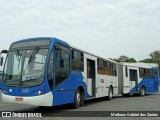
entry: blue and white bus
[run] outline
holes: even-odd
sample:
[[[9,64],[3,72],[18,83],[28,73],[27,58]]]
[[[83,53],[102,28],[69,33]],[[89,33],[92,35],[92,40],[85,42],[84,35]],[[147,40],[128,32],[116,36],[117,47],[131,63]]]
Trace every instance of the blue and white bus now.
[[[138,94],[142,96],[143,96],[147,93],[155,93],[159,91],[159,77],[158,64],[150,63],[118,63],[118,92],[124,96],[129,96],[131,94]]]
[[[44,38],[35,38],[22,40],[12,43],[9,49],[5,63],[3,75],[2,98],[4,102],[10,102],[14,103],[27,104],[39,106],[54,106],[71,103],[75,109],[84,104],[84,100],[92,99],[101,97],[105,97],[109,100],[111,100],[113,95],[118,94],[118,82],[117,67],[117,63],[111,60],[100,57],[77,48],[70,45],[66,42],[55,38]]]

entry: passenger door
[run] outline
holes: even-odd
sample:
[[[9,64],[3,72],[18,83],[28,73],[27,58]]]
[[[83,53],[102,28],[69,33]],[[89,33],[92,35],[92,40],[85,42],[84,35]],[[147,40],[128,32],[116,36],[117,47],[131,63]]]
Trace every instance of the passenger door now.
[[[93,60],[87,59],[87,87],[88,91],[91,96],[91,97],[95,97],[96,81],[95,83],[96,79],[96,74],[95,65],[95,61]]]
[[[138,92],[138,79],[137,70],[135,69],[131,69],[129,70],[130,80],[130,92]]]
[[[70,48],[62,45],[57,44],[55,47],[55,81],[54,85],[55,84],[53,96],[54,100],[53,101],[53,105],[59,105],[67,103],[71,102],[70,101],[70,96],[69,91],[66,90],[70,89],[65,87],[68,86],[66,82],[64,81],[68,80],[68,78],[70,74]]]

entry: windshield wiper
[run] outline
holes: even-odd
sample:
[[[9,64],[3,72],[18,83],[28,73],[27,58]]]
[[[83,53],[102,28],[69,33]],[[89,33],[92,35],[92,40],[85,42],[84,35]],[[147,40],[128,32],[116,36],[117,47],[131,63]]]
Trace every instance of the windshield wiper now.
[[[22,53],[20,53],[18,49],[15,49],[16,53],[16,57],[18,62],[19,62],[18,65],[18,70],[19,68],[20,62],[22,57]]]
[[[35,58],[35,55],[39,52],[40,48],[39,47],[35,47],[35,48],[31,54],[30,58],[29,58],[27,67],[28,69],[29,64],[32,63]]]

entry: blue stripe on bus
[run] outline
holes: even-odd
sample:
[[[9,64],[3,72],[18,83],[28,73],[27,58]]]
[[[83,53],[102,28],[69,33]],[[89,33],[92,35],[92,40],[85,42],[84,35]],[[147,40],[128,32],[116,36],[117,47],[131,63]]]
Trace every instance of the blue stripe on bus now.
[[[72,71],[70,75],[65,81],[61,83],[56,87],[55,88],[53,92],[53,98],[54,96],[53,102],[53,106],[64,104],[70,103],[74,102],[74,96],[76,89],[80,86],[82,86],[84,89],[85,98],[86,100],[89,96],[90,98],[90,96],[87,91],[87,86],[85,82],[83,81],[83,77],[81,72],[76,72]]]
[[[146,89],[146,93],[149,93],[158,92],[158,82],[157,82],[153,79],[146,78],[142,79],[140,83],[138,85],[139,90],[138,91],[140,94],[140,89],[143,85]],[[133,86],[135,87],[131,89],[130,92],[131,93],[138,92],[136,90],[136,86]]]
[[[0,89],[2,89],[2,80],[0,80]]]
[[[145,86],[146,90],[146,93],[152,93],[160,91],[159,90],[159,83],[158,74],[154,74],[154,77],[152,78],[143,78],[139,84],[138,83],[138,88],[142,88],[140,87]],[[130,93],[132,93],[136,92],[136,86],[130,90]],[[158,68],[151,68],[154,70],[158,70]],[[140,89],[138,91],[140,94]]]

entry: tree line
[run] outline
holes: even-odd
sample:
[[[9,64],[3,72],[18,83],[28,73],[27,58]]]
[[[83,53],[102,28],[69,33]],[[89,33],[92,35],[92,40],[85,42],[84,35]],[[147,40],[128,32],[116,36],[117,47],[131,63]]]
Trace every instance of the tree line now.
[[[133,63],[137,62],[152,63],[157,63],[159,66],[160,69],[160,50],[156,50],[152,52],[148,55],[151,57],[138,61],[134,58],[131,58],[127,56],[123,55],[122,55],[117,58],[110,58],[113,60],[117,62],[128,62]]]

